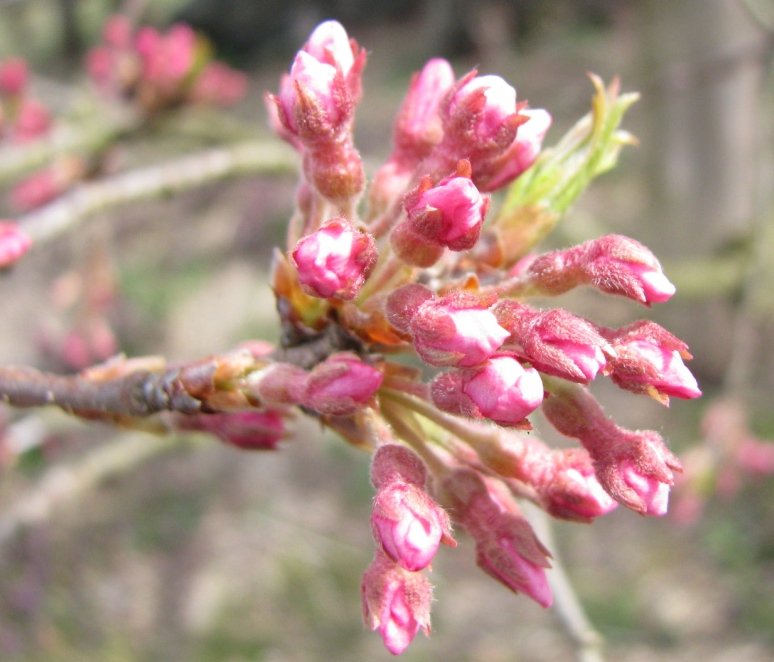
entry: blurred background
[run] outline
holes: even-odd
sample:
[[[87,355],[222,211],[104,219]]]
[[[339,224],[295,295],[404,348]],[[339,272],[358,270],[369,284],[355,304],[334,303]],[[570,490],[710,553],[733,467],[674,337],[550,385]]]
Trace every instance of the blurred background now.
[[[532,106],[548,108],[555,118],[545,144],[552,145],[590,106],[589,71],[643,95],[623,122],[640,144],[624,150],[619,167],[593,184],[549,240],[562,247],[608,232],[625,233],[650,246],[679,290],[670,303],[647,313],[688,342],[704,398],[668,408],[601,385],[594,390],[620,425],[658,429],[685,459],[687,479],[673,497],[672,515],[649,521],[621,509],[591,525],[555,524],[556,548],[612,660],[771,660],[774,656],[774,466],[767,440],[774,439],[774,324],[774,213],[771,62],[774,51],[774,3],[770,0],[534,0],[490,1],[242,0],[6,0],[0,3],[0,57],[23,55],[32,64],[34,90],[59,116],[77,121],[87,85],[82,62],[109,14],[124,9],[161,28],[185,20],[210,39],[218,56],[249,75],[249,96],[237,107],[200,118],[187,116],[158,133],[141,137],[115,159],[126,169],[239,137],[269,136],[263,101],[315,24],[336,17],[369,53],[356,129],[357,143],[371,169],[388,153],[391,120],[412,73],[434,54],[449,58],[459,75],[473,67],[505,77]],[[38,440],[22,453],[3,452],[0,488],[0,660],[363,661],[389,658],[378,636],[363,629],[360,618],[359,576],[370,560],[368,457],[302,420],[279,452],[246,454],[199,439],[161,440],[69,420],[59,413],[0,410],[0,430]],[[281,242],[293,202],[294,175],[235,178],[170,198],[100,213],[71,236],[32,253],[0,281],[0,361],[63,370],[60,340],[84,313],[77,302],[97,288],[109,289],[110,304],[100,310],[126,354],[190,359],[230,348],[246,338],[278,338],[272,296],[266,284],[271,246]],[[441,552],[430,576],[436,587],[432,639],[417,638],[405,660],[572,660],[574,647],[554,616],[492,582],[475,568],[471,546],[464,538],[458,550]],[[643,315],[632,303],[576,293],[561,304],[600,323],[620,326]],[[98,450],[117,443],[156,449],[100,474]],[[749,440],[762,450],[750,460]]]

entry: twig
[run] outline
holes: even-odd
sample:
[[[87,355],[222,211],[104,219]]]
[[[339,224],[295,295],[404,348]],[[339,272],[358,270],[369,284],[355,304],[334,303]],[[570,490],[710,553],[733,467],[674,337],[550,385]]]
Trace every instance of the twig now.
[[[211,182],[231,177],[258,173],[277,174],[294,171],[298,163],[290,149],[275,142],[250,141],[223,148],[214,149],[181,158],[175,161],[127,172],[105,179],[81,185],[50,204],[18,219],[27,234],[38,244],[53,239],[76,227],[89,216],[112,207],[180,192]]]
[[[172,435],[154,438],[138,433],[125,433],[117,440],[93,450],[84,458],[69,465],[59,466],[50,469],[39,482],[26,493],[14,499],[12,504],[0,511],[0,546],[4,545],[21,529],[47,521],[59,509],[74,501],[109,478],[126,472],[154,457],[173,450],[184,443],[183,438]]]
[[[565,631],[576,646],[576,659],[580,662],[603,662],[602,648],[603,638],[590,621],[566,573],[557,552],[550,520],[544,511],[527,502],[523,502],[524,511],[540,540],[552,551],[552,568],[547,574],[554,598],[554,610]]]

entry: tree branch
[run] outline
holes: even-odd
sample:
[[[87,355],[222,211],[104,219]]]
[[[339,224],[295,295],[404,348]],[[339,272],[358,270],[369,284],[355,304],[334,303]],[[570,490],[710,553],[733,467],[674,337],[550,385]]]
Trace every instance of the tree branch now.
[[[81,185],[50,204],[17,219],[26,232],[36,244],[51,240],[76,227],[89,216],[112,207],[180,192],[211,182],[232,177],[257,173],[276,174],[296,171],[297,161],[292,151],[278,142],[249,141],[222,148],[214,149],[191,155],[163,164],[135,170]]]

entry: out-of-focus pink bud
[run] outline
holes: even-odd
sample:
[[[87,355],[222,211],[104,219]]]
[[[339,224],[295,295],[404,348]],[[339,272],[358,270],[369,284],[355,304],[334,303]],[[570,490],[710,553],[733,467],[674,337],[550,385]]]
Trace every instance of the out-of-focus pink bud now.
[[[108,46],[118,49],[125,49],[131,47],[131,40],[133,31],[131,21],[124,15],[120,14],[116,14],[109,17],[106,21],[103,28],[103,40]]]
[[[381,489],[395,482],[404,482],[424,488],[427,478],[427,470],[421,458],[413,451],[402,445],[394,443],[381,445],[374,453],[370,470],[371,482],[376,489]]]
[[[49,167],[30,175],[13,186],[10,193],[12,205],[20,211],[28,211],[39,207],[58,197],[66,188],[66,184],[55,167]]]
[[[497,351],[509,334],[506,330],[499,325],[493,313],[477,297],[459,292],[428,300],[421,304],[412,318],[409,326],[417,353],[429,364],[439,366],[455,365],[462,366],[472,366],[484,361]]]
[[[545,109],[525,109],[520,111],[521,116],[530,118],[518,127],[516,138],[502,155],[485,164],[481,164],[476,174],[476,181],[481,191],[494,191],[506,185],[517,178],[534,163],[541,149],[543,140],[552,122],[551,116]]]
[[[480,366],[463,372],[461,390],[474,404],[479,414],[502,425],[514,425],[520,423],[541,404],[544,394],[543,382],[535,368],[524,368],[514,356],[504,354],[493,356]]]
[[[145,81],[161,88],[166,92],[170,92],[182,84],[184,79],[193,69],[196,50],[196,34],[189,26],[182,24],[175,24],[164,35],[149,27],[144,27],[138,31],[135,41],[136,48],[141,60],[141,78]]]
[[[341,416],[352,414],[369,403],[380,386],[383,378],[382,372],[366,363],[354,354],[343,352],[332,355],[313,369],[309,375],[302,404],[324,415]]]
[[[33,99],[26,98],[23,99],[15,117],[12,132],[13,140],[20,142],[24,142],[39,138],[46,134],[51,129],[52,119],[50,113],[41,103]]]
[[[515,345],[517,352],[542,372],[580,383],[588,383],[606,366],[606,354],[613,354],[613,348],[600,334],[592,324],[562,309],[539,311],[513,300],[504,300],[497,304],[494,311],[499,323],[512,333],[506,346]]]
[[[470,164],[466,161],[461,161],[457,175],[445,178],[433,187],[429,178],[424,181],[417,190],[407,196],[405,206],[409,221],[415,231],[434,242],[456,251],[471,249],[478,240],[489,202],[488,198],[483,197],[470,179]]]
[[[387,555],[405,569],[416,572],[428,566],[435,555],[442,540],[453,542],[450,535],[450,524],[447,513],[418,485],[395,480],[378,490],[374,500],[371,522],[374,539],[380,544]]]
[[[305,291],[314,296],[324,298],[334,297],[346,300],[354,298],[365,282],[375,265],[377,256],[375,240],[369,233],[359,230],[344,218],[336,218],[326,222],[316,231],[300,239],[291,255]]]
[[[86,60],[86,66],[87,72],[92,81],[100,88],[106,88],[112,83],[115,61],[115,55],[110,49],[104,46],[96,46],[87,53]]]
[[[181,416],[176,419],[176,426],[180,429],[185,430],[209,432],[225,443],[246,450],[275,450],[278,443],[284,438],[284,415],[278,410],[272,409],[258,410]]]
[[[407,571],[382,554],[378,553],[364,574],[361,586],[363,616],[365,624],[373,630],[378,631],[387,649],[394,655],[398,655],[405,651],[421,628],[427,636],[430,631],[430,611],[432,599],[432,586],[423,574]]]
[[[197,102],[207,104],[221,106],[229,106],[238,102],[244,97],[247,87],[247,76],[219,62],[210,62],[204,68],[195,81],[190,93],[192,99]]]
[[[682,470],[680,462],[668,449],[659,434],[650,430],[631,431],[618,426],[606,416],[592,395],[579,387],[556,390],[544,401],[542,410],[550,422],[563,434],[579,439],[594,461],[594,468],[599,481],[608,493],[619,502],[641,514],[659,516],[666,512],[669,490],[674,485],[674,472]]]
[[[445,59],[433,58],[426,63],[422,70],[412,77],[408,92],[398,113],[394,131],[395,150],[392,158],[400,163],[415,164],[428,155],[435,145],[442,141],[443,129],[439,111],[439,107],[447,92],[453,87],[455,80],[453,69]]]
[[[513,591],[524,593],[544,607],[551,606],[552,598],[545,571],[550,565],[548,559],[550,555],[537,538],[509,492],[502,484],[471,469],[460,469],[450,473],[444,480],[440,488],[444,499],[457,521],[469,532],[476,542],[477,563],[481,569]]]
[[[647,305],[666,301],[675,293],[675,287],[665,276],[657,259],[645,246],[630,238],[620,235],[606,235],[571,248],[552,252],[536,257],[528,266],[527,273],[539,290],[548,294],[560,294],[582,283],[589,284],[607,293],[622,295]]]
[[[660,401],[667,403],[669,396],[690,399],[702,396],[695,378],[682,361],[691,357],[686,344],[654,322],[643,320],[617,330],[603,330],[617,353],[610,363],[610,377],[619,387],[635,392],[648,394]]]
[[[15,96],[20,94],[26,86],[28,78],[28,69],[26,61],[22,58],[18,57],[11,57],[0,62],[0,94],[4,95]]]
[[[12,265],[17,261],[27,252],[30,247],[32,242],[30,238],[20,229],[16,223],[9,221],[0,221],[0,269],[4,269]]]

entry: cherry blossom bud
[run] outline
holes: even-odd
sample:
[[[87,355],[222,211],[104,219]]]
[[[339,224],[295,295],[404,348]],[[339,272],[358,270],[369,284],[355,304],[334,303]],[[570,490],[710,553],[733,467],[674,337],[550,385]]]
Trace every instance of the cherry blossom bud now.
[[[355,42],[349,38],[344,27],[338,22],[334,20],[328,20],[317,26],[302,49],[318,61],[332,66],[337,69],[346,77],[353,73],[359,74],[358,68],[362,68],[364,55]]]
[[[432,266],[441,258],[444,252],[443,246],[415,230],[413,226],[407,219],[394,227],[390,235],[391,246],[399,258],[410,265],[425,268]]]
[[[600,483],[611,496],[624,505],[642,514],[659,516],[666,512],[669,491],[674,482],[674,472],[681,470],[680,462],[667,448],[659,434],[650,430],[631,431],[620,427],[607,417],[591,394],[579,387],[555,389],[543,404],[543,412],[551,423],[563,434],[579,439],[594,461],[594,468]]]
[[[185,430],[209,432],[225,443],[246,450],[274,450],[284,436],[284,417],[280,411],[275,409],[256,410],[180,416],[176,418],[176,424],[179,429]]]
[[[477,76],[469,74],[459,82],[451,97],[445,110],[445,130],[454,139],[470,142],[477,140],[486,143],[496,143],[504,147],[510,145],[515,136],[517,127],[523,120],[517,112],[515,89],[500,77],[495,75]],[[467,135],[462,134],[463,129]]]
[[[633,239],[620,235],[607,235],[565,250],[556,251],[536,257],[528,266],[527,273],[541,291],[550,294],[560,294],[582,283],[587,283],[607,293],[622,295],[647,305],[666,301],[675,293],[675,287],[663,273],[659,262],[647,248]]]
[[[322,298],[333,297],[346,300],[353,299],[365,282],[376,263],[377,253],[374,239],[369,233],[359,230],[344,218],[336,218],[326,222],[316,231],[300,239],[291,256],[298,271],[299,279],[307,293]]]
[[[443,130],[439,110],[439,106],[445,95],[454,86],[455,78],[451,65],[445,60],[440,58],[433,58],[426,63],[422,70],[412,77],[408,92],[398,113],[394,133],[395,149],[392,158],[399,163],[414,164],[429,155],[432,148],[440,142],[443,135]]]
[[[28,69],[26,61],[22,58],[18,57],[11,57],[0,62],[0,94],[4,95],[13,96],[19,95],[23,91],[27,84],[28,76]]]
[[[537,538],[509,491],[498,481],[485,477],[471,469],[460,469],[450,473],[444,480],[440,488],[444,499],[457,521],[466,529],[475,540],[477,563],[485,572],[513,591],[524,593],[544,607],[551,606],[552,598],[545,571],[550,565],[548,559],[550,555]]]
[[[364,574],[361,586],[362,605],[364,622],[373,630],[379,632],[387,649],[394,655],[399,655],[405,651],[420,629],[428,636],[430,629],[430,611],[432,599],[432,586],[423,574],[407,571],[382,554],[378,553]]]
[[[532,165],[540,152],[543,140],[552,122],[551,116],[545,109],[525,109],[520,111],[520,115],[529,119],[519,126],[515,139],[503,154],[489,162],[480,164],[476,174],[476,183],[482,191],[494,191],[505,186],[514,180]]]
[[[174,24],[167,33],[162,35],[152,28],[144,27],[137,34],[135,44],[141,60],[141,78],[145,81],[161,86],[167,89],[176,87],[182,83],[184,78],[193,69],[196,52],[196,34],[189,26],[182,24]]]
[[[418,190],[407,196],[405,206],[409,221],[413,229],[425,237],[452,250],[459,251],[471,249],[478,239],[487,209],[489,200],[483,197],[470,179],[470,163],[461,160],[457,175],[445,178],[433,187],[429,178],[425,179]]]
[[[646,393],[666,404],[670,396],[688,399],[700,397],[701,393],[695,378],[682,361],[691,357],[686,344],[654,322],[640,321],[615,331],[604,330],[617,354],[610,364],[610,377],[621,388],[640,393]]]
[[[382,372],[364,362],[354,354],[343,352],[332,355],[313,369],[309,375],[302,404],[324,415],[342,416],[351,414],[369,403],[380,386],[383,378]]]
[[[513,300],[506,300],[498,303],[494,310],[500,324],[512,333],[506,344],[513,344],[520,354],[536,368],[544,373],[581,383],[589,383],[606,365],[606,356],[615,353],[610,343],[605,340],[592,324],[562,309],[539,311]]]
[[[590,458],[586,450],[573,448],[553,452],[555,462],[548,472],[550,477],[541,481],[537,487],[549,513],[553,516],[571,520],[588,522],[611,511],[617,507],[617,503],[604,489],[597,478]]]
[[[416,350],[423,360],[432,365],[441,366],[449,365],[470,366],[480,363],[494,354],[508,336],[508,332],[499,325],[493,313],[474,296],[468,296],[462,293],[456,293],[426,301],[420,305],[410,322],[410,328]]]
[[[20,229],[16,223],[9,221],[0,221],[0,269],[4,269],[11,266],[17,261],[27,252],[30,247],[32,242],[29,236]]]
[[[380,446],[373,455],[370,473],[371,481],[375,488],[381,489],[395,482],[403,482],[424,488],[427,478],[427,470],[421,459],[415,452],[400,444],[391,443]]]
[[[533,368],[524,368],[514,356],[505,354],[493,356],[480,366],[464,371],[462,378],[461,392],[471,400],[479,414],[502,425],[514,425],[520,423],[541,404],[544,394],[543,384],[537,371]]]
[[[374,537],[388,556],[405,569],[416,572],[428,566],[435,555],[442,540],[454,542],[450,536],[450,523],[447,515],[419,485],[398,481],[394,481],[380,488],[375,496],[371,519],[371,524]]]
[[[190,93],[192,99],[197,102],[210,105],[227,106],[235,104],[244,97],[247,86],[247,79],[245,74],[234,70],[219,62],[210,62],[204,68],[196,79]]]
[[[25,98],[22,101],[15,117],[12,132],[13,140],[17,142],[25,142],[39,138],[46,134],[51,128],[52,120],[50,112],[40,103],[33,99]]]
[[[416,283],[411,283],[395,290],[389,296],[385,305],[385,310],[389,323],[401,332],[410,332],[410,323],[421,304],[434,298],[432,291],[423,285]]]
[[[61,177],[57,167],[48,167],[32,174],[15,184],[12,188],[10,194],[12,204],[18,211],[28,211],[39,207],[51,201],[63,193],[67,188],[68,183]]]
[[[123,49],[131,47],[132,27],[131,21],[125,16],[121,14],[116,14],[109,17],[106,21],[103,28],[103,41],[108,45],[117,49]]]

